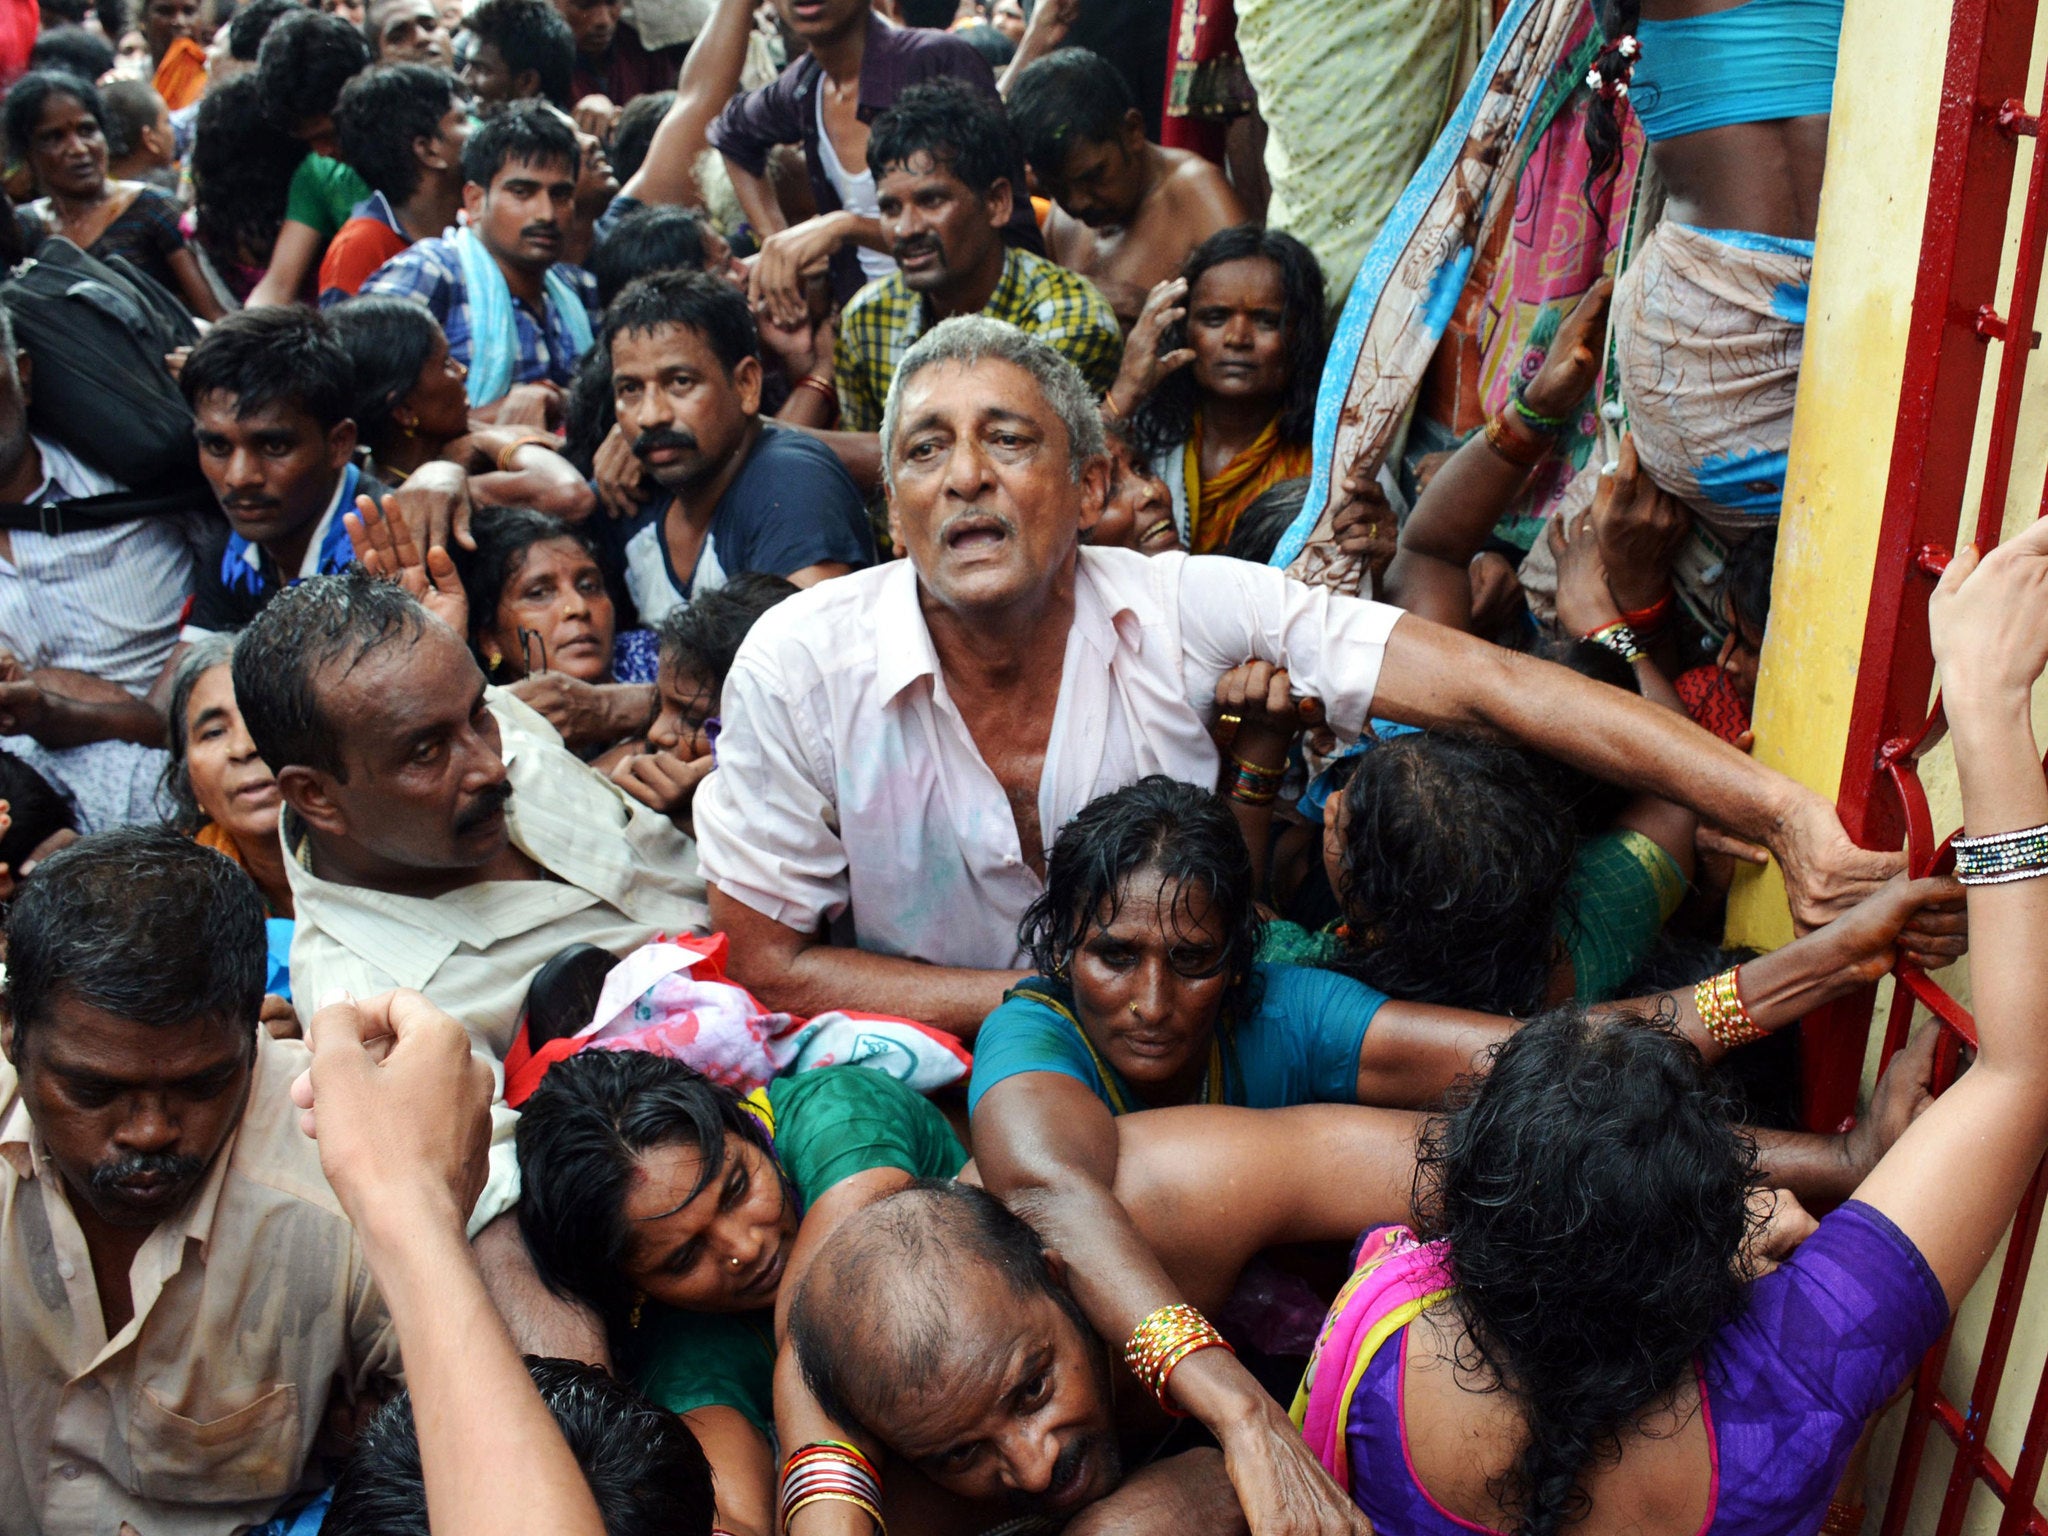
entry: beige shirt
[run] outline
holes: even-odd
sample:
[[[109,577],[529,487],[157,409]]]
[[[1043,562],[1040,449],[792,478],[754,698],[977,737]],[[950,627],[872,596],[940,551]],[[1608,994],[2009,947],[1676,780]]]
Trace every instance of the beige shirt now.
[[[718,768],[698,791],[693,812],[707,881],[775,921],[808,934],[829,921],[839,943],[955,967],[1008,968],[1026,965],[1017,923],[1044,885],[1023,858],[1011,806],[950,697],[922,612],[914,567],[899,560],[801,591],[768,611],[746,638],[722,692]],[[1082,547],[1076,572],[1074,613],[1039,790],[1038,813],[1046,840],[1091,800],[1152,773],[1214,786],[1220,759],[1206,726],[1220,675],[1255,657],[1289,668],[1296,694],[1319,698],[1337,732],[1355,736],[1369,713],[1386,641],[1401,610],[1309,588],[1276,570],[1232,559]]]
[[[482,882],[435,898],[411,897],[322,880],[299,857],[286,860],[297,915],[291,955],[292,992],[302,1022],[337,987],[364,998],[398,987],[416,989],[463,1022],[479,1048],[500,1062],[513,1040],[528,986],[542,965],[570,945],[584,941],[622,956],[658,934],[706,933],[709,917],[694,844],[665,817],[634,800],[568,751],[545,719],[509,692],[493,688],[487,694],[514,792],[507,809],[510,840],[555,879]],[[299,843],[297,825],[286,818],[287,847]]]
[[[567,750],[547,720],[508,691],[492,688],[486,700],[500,727],[503,756],[514,793],[507,807],[510,840],[554,879],[483,882],[433,898],[410,897],[320,879],[306,864],[300,827],[284,812],[284,844],[303,855],[286,859],[296,918],[290,964],[293,999],[302,1023],[334,989],[365,998],[399,987],[417,990],[463,1023],[503,1090],[502,1061],[514,1038],[528,988],[540,967],[569,946],[585,942],[622,957],[660,934],[707,933],[710,920],[694,845],[669,819],[630,797]],[[472,1236],[517,1201],[518,1185],[513,1143],[517,1116],[495,1102],[489,1178],[468,1223]]]
[[[331,1395],[399,1374],[397,1342],[354,1232],[328,1185],[288,1097],[289,1082],[311,1059],[304,1046],[260,1032],[248,1106],[191,1204],[150,1233],[129,1269],[135,1317],[109,1340],[89,1254],[66,1191],[19,1094],[13,1068],[0,1061],[0,1532],[7,1536],[115,1536],[124,1520],[148,1536],[233,1532],[266,1519],[299,1486]]]

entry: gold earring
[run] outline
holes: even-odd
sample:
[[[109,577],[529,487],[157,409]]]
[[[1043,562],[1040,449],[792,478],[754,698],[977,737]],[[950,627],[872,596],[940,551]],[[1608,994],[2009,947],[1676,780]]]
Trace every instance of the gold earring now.
[[[494,673],[503,665],[504,657],[500,651],[493,649],[488,653],[486,658],[489,670]]]
[[[630,1330],[637,1330],[641,1327],[643,1306],[646,1299],[644,1292],[635,1291],[633,1300],[628,1319],[628,1325]]]

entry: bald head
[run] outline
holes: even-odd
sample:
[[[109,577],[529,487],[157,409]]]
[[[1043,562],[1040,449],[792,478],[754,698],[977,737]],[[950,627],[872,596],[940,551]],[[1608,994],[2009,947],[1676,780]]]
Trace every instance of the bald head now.
[[[827,1414],[867,1423],[892,1400],[920,1394],[938,1377],[949,1355],[974,1348],[963,1324],[983,1297],[997,1305],[1040,1297],[1064,1300],[1067,1293],[1054,1281],[1044,1245],[1032,1228],[982,1189],[950,1181],[918,1180],[869,1205],[835,1228],[806,1275],[791,1308],[788,1325],[807,1383]]]
[[[956,1183],[917,1181],[865,1208],[832,1231],[793,1300],[787,1326],[806,1382],[825,1414],[846,1425],[861,1425],[947,1490],[973,1500],[999,1499],[1061,1519],[1114,1489],[1122,1474],[1110,1408],[1107,1354],[1060,1280],[1058,1262],[1029,1225],[981,1189]]]

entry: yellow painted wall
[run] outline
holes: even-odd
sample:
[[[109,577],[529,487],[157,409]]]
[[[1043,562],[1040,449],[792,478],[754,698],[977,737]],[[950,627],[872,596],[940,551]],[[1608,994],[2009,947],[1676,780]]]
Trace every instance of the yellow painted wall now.
[[[1832,797],[1837,791],[1889,460],[1920,242],[1949,15],[1947,0],[1855,0],[1846,11],[1816,260],[1769,629],[1756,708],[1757,756]],[[2048,1243],[2035,1254],[2041,1284],[2022,1311],[1990,1435],[1992,1452],[2012,1466],[2048,1350]],[[2038,513],[2048,461],[2048,367],[2037,353],[2030,367],[2006,512],[2008,532]],[[1746,876],[1730,908],[1732,940],[1769,946],[1790,937],[1781,889],[1773,872]],[[2002,1248],[1962,1311],[1944,1380],[1952,1400],[1964,1403],[1978,1365]],[[1932,1431],[1907,1531],[1931,1531],[1951,1463],[1948,1440]],[[1936,828],[1945,833],[1960,821],[1952,759],[1944,743],[1922,767]],[[1869,1483],[1874,1531],[1897,1445],[1901,1414],[1894,1412],[1878,1435]],[[2033,145],[2021,143],[1999,310],[2009,312],[2005,298]],[[2027,101],[2039,112],[2048,50],[2048,7],[2043,7]],[[1990,1536],[1997,1524],[1997,1502],[1981,1490],[1973,1496],[1965,1532]],[[1983,407],[1988,412],[2001,348],[1988,342]],[[1940,975],[1944,984],[1968,1001],[1967,961]],[[2048,741],[2048,689],[2035,698],[2036,734]],[[1964,504],[1973,522],[1982,466],[1981,448]]]

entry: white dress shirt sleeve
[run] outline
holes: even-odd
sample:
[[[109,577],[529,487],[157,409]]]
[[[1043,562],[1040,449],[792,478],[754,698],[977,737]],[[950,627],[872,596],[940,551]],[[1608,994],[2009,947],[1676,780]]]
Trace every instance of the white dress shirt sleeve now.
[[[1168,556],[1154,557],[1156,561],[1180,561],[1177,601],[1184,653],[1183,673],[1189,705],[1205,716],[1213,706],[1214,686],[1223,673],[1252,659],[1287,668],[1295,696],[1320,699],[1331,728],[1346,739],[1357,737],[1369,718],[1387,638],[1404,611],[1390,605],[1343,596],[1293,580],[1277,569],[1221,556]]]
[[[702,875],[717,890],[787,927],[807,934],[846,911],[850,897],[847,851],[841,839],[832,776],[805,704],[751,655],[743,654],[725,681],[721,697],[722,730],[717,743],[718,766],[698,791],[693,816]]]

